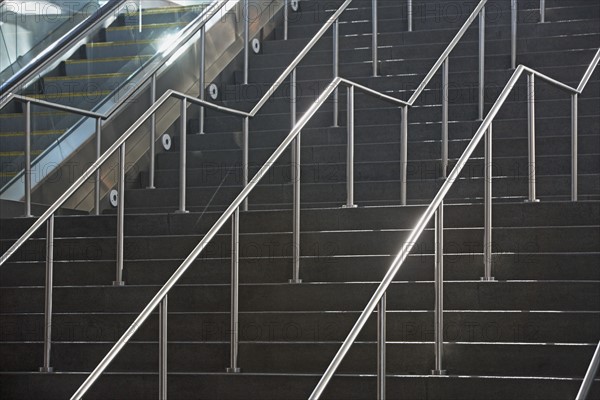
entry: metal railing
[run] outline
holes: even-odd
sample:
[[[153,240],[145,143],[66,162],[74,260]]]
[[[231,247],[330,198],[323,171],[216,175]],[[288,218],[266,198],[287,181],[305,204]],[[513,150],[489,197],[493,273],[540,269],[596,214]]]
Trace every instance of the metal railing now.
[[[434,198],[402,246],[383,279],[310,396],[309,400],[318,400],[372,313],[377,309],[378,315],[378,338],[378,360],[385,360],[385,303],[387,290],[422,233],[432,218],[435,218],[435,308],[434,327],[435,337],[434,341],[435,365],[432,374],[444,374],[443,365],[443,204],[445,197],[458,178],[462,170],[483,138],[485,143],[484,160],[484,252],[483,260],[484,274],[481,281],[493,281],[491,259],[492,207],[492,126],[494,119],[523,74],[528,76],[528,106],[530,110],[528,117],[529,124],[528,135],[530,143],[534,142],[535,123],[533,87],[535,77],[570,94],[574,105],[572,109],[572,141],[574,145],[572,152],[573,161],[572,180],[576,183],[577,133],[577,100],[600,61],[600,49],[596,52],[577,89],[569,86],[523,65],[518,66],[495,103]],[[377,372],[378,399],[385,399],[385,365],[378,361]],[[529,167],[535,170],[535,148],[530,145],[529,158]]]
[[[349,115],[353,115],[353,94],[355,89],[400,106],[406,106],[405,102],[375,91],[353,82],[337,77],[326,88],[316,101],[298,121],[284,140],[216,222],[144,309],[71,398],[80,399],[84,395],[155,309],[161,304],[161,313],[165,313],[167,295],[228,220],[232,218],[232,277],[235,281],[232,287],[232,303],[234,320],[232,320],[232,339],[231,366],[226,370],[239,373],[240,369],[237,364],[237,334],[238,330],[237,317],[237,287],[239,256],[239,225],[239,209],[250,194],[279,158],[298,138],[301,131],[313,116],[340,85],[347,86],[349,95]],[[216,106],[206,102],[177,93],[169,91],[138,120],[127,133],[104,154],[100,162],[106,161],[110,153],[115,152],[121,147],[121,155],[124,151],[124,139],[136,130],[154,111],[170,97],[182,98],[183,102],[190,101],[222,111],[236,114],[248,119],[248,113],[241,112]],[[162,383],[166,381],[166,362],[162,361],[160,365],[160,377]],[[91,170],[98,167],[97,161],[80,180],[88,179],[91,174]],[[166,335],[161,334],[161,355],[166,346]],[[348,138],[354,137],[353,124],[348,124]],[[294,186],[299,186],[300,182],[299,176],[294,176]],[[53,207],[44,214],[51,214],[57,210]],[[75,188],[66,192],[65,196],[71,195]],[[161,320],[166,322],[166,316],[161,314]],[[165,325],[161,322],[161,332]],[[166,356],[161,359],[166,361]]]
[[[115,93],[126,87],[131,86],[132,82],[140,72],[146,70],[146,75],[140,79],[128,93],[124,94],[106,114],[102,115],[102,120],[107,120],[121,112],[123,108],[129,104],[131,98],[145,88],[148,83],[150,87],[151,103],[156,102],[156,85],[158,72],[168,61],[178,48],[187,42],[199,32],[201,44],[200,65],[200,86],[202,86],[205,69],[205,25],[227,4],[228,0],[214,1],[198,16],[173,38],[172,43],[167,49],[154,55],[115,89]],[[24,194],[25,216],[30,216],[30,209],[27,205],[31,203],[31,175],[26,172],[31,170],[31,159],[25,159],[24,182],[25,187]],[[156,130],[156,117],[152,116],[150,127],[150,154],[155,154]],[[100,211],[100,191],[98,178],[94,193],[95,212],[97,216]],[[154,157],[150,157],[149,182],[149,189],[154,188],[154,180],[155,162]],[[15,94],[9,93],[0,100],[0,109],[4,108],[14,99],[18,99]],[[97,133],[97,149],[96,158],[100,153],[100,138]],[[25,154],[32,153],[28,145],[30,141],[27,136]],[[76,37],[81,41],[81,35],[89,34],[92,26]],[[204,100],[204,90],[200,90],[200,98]],[[73,39],[68,42],[76,45],[77,40]],[[102,126],[97,126],[95,131],[100,132]],[[46,107],[55,103],[45,102]],[[50,61],[46,61],[42,64],[47,66]],[[31,78],[29,74],[22,79]],[[51,59],[55,59],[59,55],[54,55]],[[204,108],[199,111],[204,114]],[[14,87],[18,82],[9,86]],[[20,178],[16,175],[13,180]],[[26,120],[31,120],[29,115]]]
[[[249,119],[255,116],[290,75],[293,96],[291,100],[291,124],[293,128],[296,124],[296,67],[332,25],[337,24],[338,18],[353,0],[346,0],[304,48],[273,84],[251,111],[246,112],[221,106],[172,90],[166,92],[102,155],[98,154],[94,163],[66,190],[0,258],[0,267],[43,225],[47,224],[46,290],[45,307],[45,324],[50,330],[52,314],[52,295],[54,216],[56,212],[92,175],[96,175],[96,213],[99,213],[99,172],[101,167],[112,156],[118,153],[119,159],[118,182],[116,278],[112,285],[119,286],[124,285],[123,276],[124,250],[125,158],[126,150],[125,143],[141,125],[150,119],[153,126],[155,113],[168,99],[175,98],[181,100],[180,163],[179,206],[178,213],[186,213],[186,124],[188,104],[198,105],[202,109],[206,107],[243,118],[244,143],[243,148],[244,170],[243,176],[244,186],[248,186]],[[300,187],[299,182],[294,185],[294,201],[295,229],[294,240],[297,244],[294,256],[294,282],[299,284],[299,245]],[[44,343],[48,360],[41,369],[45,371],[52,371],[49,362],[51,339],[51,333],[47,332]],[[358,84],[353,86],[387,100],[406,105],[403,101],[378,93]],[[299,165],[300,143],[298,137],[294,144],[295,148],[294,153],[298,155],[294,171],[299,175]],[[29,101],[46,105],[54,104],[11,94],[10,99]],[[213,8],[202,14],[204,24],[221,8]],[[97,123],[97,150],[99,154],[100,123]],[[110,117],[98,114],[90,114],[99,120]],[[232,372],[238,371],[235,360],[230,368]],[[150,77],[154,86],[157,67]],[[247,211],[247,196],[243,202],[243,208]],[[234,229],[239,213],[237,209],[234,220]],[[151,141],[154,145],[155,137],[152,129]],[[334,53],[338,54],[339,48],[335,45]],[[348,82],[338,77],[338,82]],[[153,86],[152,93],[156,93]],[[237,348],[237,339],[234,346]],[[232,308],[236,305],[232,302]]]
[[[12,93],[7,96],[5,105],[14,100],[24,104],[24,114],[25,130],[24,134],[25,142],[24,157],[25,155],[24,166],[24,185],[25,189],[24,206],[24,217],[31,217],[31,143],[32,134],[31,123],[31,104],[43,107],[79,115],[96,119],[96,129],[95,133],[96,143],[96,157],[99,157],[100,153],[101,127],[101,121],[109,118],[105,115],[82,109],[63,105],[26,96],[17,95]],[[95,197],[95,205],[96,215],[100,212],[99,196]],[[100,176],[96,175],[96,193],[99,193]]]
[[[576,397],[576,400],[585,400],[587,399],[595,378],[598,372],[600,365],[600,341],[597,346],[580,388]]]
[[[334,125],[337,125],[338,109],[337,92],[340,85],[347,86],[348,128],[348,150],[347,207],[354,207],[354,175],[353,170],[354,148],[354,91],[358,90],[395,104],[402,110],[402,152],[406,152],[408,110],[443,63],[446,77],[448,70],[448,56],[471,23],[478,15],[483,24],[484,0],[479,5],[426,77],[422,84],[408,102],[391,97],[337,76],[339,57],[339,17],[353,0],[346,0],[284,71],[250,112],[246,112],[220,106],[171,90],[164,94],[102,155],[95,162],[0,258],[1,267],[43,224],[47,222],[47,277],[47,290],[50,294],[46,299],[46,323],[51,319],[52,252],[53,244],[53,220],[55,212],[64,204],[66,200],[112,156],[118,152],[120,161],[118,186],[117,263],[115,285],[123,285],[124,236],[125,156],[125,142],[147,119],[152,119],[159,107],[171,98],[180,99],[181,105],[179,212],[186,213],[186,125],[185,123],[188,103],[243,117],[243,141],[244,189],[199,244],[162,288],[72,398],[79,398],[85,393],[156,307],[161,303],[161,349],[161,390],[162,394],[166,389],[166,329],[167,293],[229,218],[232,218],[232,317],[231,364],[229,372],[237,372],[237,313],[239,222],[239,206],[247,211],[249,194],[272,165],[289,145],[293,145],[292,165],[294,181],[293,212],[294,216],[293,277],[290,282],[299,284],[300,252],[300,131],[331,94],[334,98]],[[291,119],[292,131],[250,182],[248,179],[248,153],[249,119],[255,116],[289,76],[291,85]],[[328,29],[334,26],[334,79],[300,120],[296,123],[296,67]],[[51,339],[49,333],[45,339],[45,345],[50,345]],[[373,66],[376,73],[377,59],[373,58]],[[374,0],[374,14],[376,18],[376,0]],[[406,190],[404,186],[403,194],[405,203]],[[378,27],[374,19],[373,28]],[[373,36],[377,36],[375,29]]]

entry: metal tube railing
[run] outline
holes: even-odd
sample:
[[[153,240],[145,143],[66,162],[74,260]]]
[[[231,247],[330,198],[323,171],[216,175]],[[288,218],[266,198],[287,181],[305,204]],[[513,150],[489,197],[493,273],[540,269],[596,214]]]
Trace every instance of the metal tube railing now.
[[[32,192],[31,181],[31,139],[32,133],[31,118],[32,114],[31,107],[35,105],[56,110],[75,114],[96,119],[96,151],[98,154],[100,147],[101,123],[98,121],[108,119],[104,115],[86,110],[50,102],[31,97],[13,94],[9,94],[5,99],[5,105],[14,100],[24,104],[25,145],[24,154],[24,212],[24,217],[31,217],[31,196]],[[95,193],[95,209],[99,209],[99,193]],[[95,188],[99,190],[99,175],[97,175]]]
[[[225,371],[229,373],[238,373],[242,370],[238,367],[239,331],[239,208],[237,208],[231,218],[232,224],[231,247],[231,309],[230,332],[231,336],[230,343],[230,366]]]
[[[333,59],[332,63],[333,69],[333,79],[339,77],[339,19],[336,19],[333,25]],[[333,122],[332,126],[335,127],[339,126],[339,92],[336,88],[333,95]]]
[[[52,325],[53,286],[53,271],[54,249],[54,215],[47,222],[46,247],[46,265],[45,288],[44,328],[44,358],[43,365],[39,370],[46,373],[53,372],[53,369],[50,364],[51,357]]]
[[[345,208],[353,208],[357,207],[354,202],[354,140],[355,126],[354,103],[355,99],[353,86],[348,86],[347,89],[347,157],[346,161],[347,165],[346,171],[347,193]]]
[[[410,32],[413,30],[413,4],[412,0],[407,0],[407,31]]]
[[[529,182],[528,187],[529,187],[528,202],[537,202],[536,191],[536,161],[535,153],[536,155],[535,146],[535,73],[529,73],[527,77],[527,94],[528,116],[528,178]]]
[[[167,377],[168,337],[168,296],[165,296],[161,302],[159,308],[159,400],[167,400]]]
[[[479,39],[478,37],[479,45],[479,61],[478,65],[479,75],[478,98],[478,116],[479,120],[482,120],[484,115],[485,91],[485,7],[483,7],[479,13]]]
[[[598,372],[600,365],[600,341],[597,346],[595,351],[580,388],[576,397],[576,400],[586,400],[592,387],[595,378]]]
[[[249,45],[250,47],[249,38],[249,19],[250,21],[249,12],[249,0],[243,0],[243,9],[242,13],[243,21],[243,38],[244,42],[243,53],[244,64],[243,69],[243,84],[247,85],[249,81]]]
[[[372,58],[373,68],[372,73],[373,77],[378,77],[378,0],[372,0]]]
[[[521,65],[515,71],[482,123],[455,166],[431,202],[402,246],[380,284],[366,306],[310,396],[309,400],[315,400],[319,399],[341,363],[365,325],[369,317],[373,312],[387,291],[391,283],[431,219],[437,212],[436,225],[436,287],[436,325],[434,331],[436,335],[435,345],[436,353],[436,367],[441,369],[442,359],[443,342],[440,338],[443,331],[443,324],[441,318],[443,304],[438,304],[441,297],[440,292],[443,282],[443,277],[438,266],[443,250],[437,248],[440,241],[440,226],[439,213],[445,197],[457,179],[483,137],[487,136],[486,151],[486,186],[491,184],[491,158],[492,124],[499,111],[523,74],[528,74],[528,82],[532,81],[531,77],[535,76],[546,82],[571,93],[578,93],[578,90],[557,81],[532,69]],[[485,190],[486,194],[485,215],[487,236],[484,245],[491,246],[491,187]],[[582,81],[587,81],[600,60],[600,48],[593,59]],[[486,269],[486,276],[491,274]],[[491,247],[490,253],[485,256],[491,257]]]
[[[332,81],[316,101],[298,121],[285,139],[226,210],[175,272],[149,303],[81,386],[72,397],[72,399],[80,399],[87,391],[136,332],[144,321],[148,318],[189,267],[223,226],[234,214],[257,185],[283,153],[294,141],[298,139],[301,131],[307,123],[340,85],[352,85],[355,89],[362,90],[363,86],[341,78],[337,78]],[[81,178],[60,198],[62,202],[109,157],[116,149],[116,145],[121,145],[137,129],[168,99],[172,96],[219,110],[226,111],[242,116],[250,116],[246,113],[229,109],[209,103],[169,90],[137,121],[131,127]],[[26,235],[37,229],[36,224],[55,212],[58,207],[56,203],[27,231]],[[399,106],[406,106],[405,102],[380,93],[376,97],[388,100]],[[0,261],[0,265],[16,250],[11,248]],[[378,93],[368,88],[365,93]],[[231,316],[237,319],[235,311]],[[299,188],[299,180],[295,183]]]
[[[443,368],[443,306],[443,286],[444,282],[443,273],[443,258],[444,224],[443,203],[442,201],[435,214],[434,239],[434,246],[435,250],[434,259],[434,287],[435,295],[434,324],[434,342],[435,366],[431,373],[434,375],[445,375],[446,371]]]
[[[180,154],[179,177],[179,209],[175,212],[182,214],[189,213],[186,209],[186,193],[187,183],[186,179],[187,175],[187,99],[183,98],[181,103],[180,118]]]
[[[485,134],[484,143],[485,150],[484,155],[484,238],[483,250],[484,254],[484,276],[482,277],[482,281],[495,281],[492,272],[493,267],[492,260],[492,243],[492,188],[493,171],[492,154],[493,134],[492,125],[491,123]]]
[[[156,116],[154,113],[151,117],[150,126],[149,149],[149,181],[147,189],[155,189],[155,156],[156,152],[155,148],[156,136]],[[156,73],[154,73],[151,78],[150,93],[151,105],[156,101]]]
[[[95,215],[100,215],[101,209],[100,201],[101,185],[101,177],[100,170],[97,170],[95,178],[94,201],[94,211]],[[98,159],[101,155],[101,150],[102,140],[101,135],[102,131],[102,122],[101,118],[96,118],[96,129],[95,133],[96,145],[96,149],[95,158]]]
[[[224,223],[242,203],[246,201],[251,191],[287,147],[298,138],[301,130],[329,96],[342,84],[347,85],[371,95],[391,102],[403,109],[402,140],[406,140],[407,128],[407,114],[410,103],[389,96],[341,78],[336,78],[294,127],[286,139],[243,190],[233,203],[159,292],[98,366],[74,396],[85,393],[97,378],[136,331],[139,326],[165,297],[168,292],[193,261],[205,247]],[[62,195],[0,259],[0,266],[47,220],[51,217],[78,188],[110,157],[119,149],[121,159],[125,152],[125,141],[171,97],[181,100],[183,104],[190,103],[239,116],[247,119],[254,116],[266,102],[289,73],[288,70],[295,72],[296,66],[316,42],[318,35],[322,35],[337,19],[339,15],[352,0],[347,0],[293,62],[284,72],[250,112],[239,111],[216,105],[184,94],[169,90],[154,104],[123,135]],[[576,90],[525,67],[520,67],[519,74],[524,71],[533,72],[544,80],[572,91]],[[119,197],[120,209],[124,210],[124,186]],[[588,81],[595,66],[590,66],[586,75]],[[600,50],[594,59],[597,66],[600,55]],[[410,251],[412,245],[403,248],[403,251]],[[296,211],[299,216],[299,196]],[[124,183],[124,171],[120,183]],[[187,107],[182,107],[183,116]],[[295,231],[299,236],[299,226]],[[118,230],[122,232],[122,226]],[[299,190],[299,179],[297,185]]]
[[[384,294],[379,302],[377,310],[377,385],[377,400],[385,400],[386,396],[386,342],[387,344],[386,333],[387,326],[386,319],[387,314],[386,310],[387,306],[386,295]]]

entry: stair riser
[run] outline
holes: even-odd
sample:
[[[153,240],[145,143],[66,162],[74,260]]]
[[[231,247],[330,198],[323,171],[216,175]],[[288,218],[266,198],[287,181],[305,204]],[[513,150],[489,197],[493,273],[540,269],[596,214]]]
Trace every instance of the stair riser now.
[[[444,310],[507,310],[598,311],[600,300],[600,290],[596,282],[504,282],[484,283],[476,282],[446,282],[444,290]],[[363,310],[379,283],[291,285],[284,283],[277,285],[240,285],[240,311],[319,311],[326,310],[349,311]],[[54,291],[53,309],[55,313],[76,312],[130,312],[137,313],[146,306],[159,288],[155,286],[132,286],[128,287],[92,286],[88,287],[57,287]],[[203,285],[199,286],[176,286],[169,295],[169,310],[175,312],[228,312],[230,308],[230,285]],[[392,284],[388,290],[388,308],[399,310],[432,310],[434,302],[434,288],[432,282],[423,283],[405,282]],[[44,288],[4,288],[0,295],[0,311],[16,313],[44,312]]]
[[[474,345],[448,344],[445,348],[446,368],[454,373],[468,375],[481,370],[485,375],[550,376],[560,375],[575,376],[586,374],[585,362],[593,355],[594,346],[525,346],[493,345],[482,346]],[[318,373],[326,367],[339,347],[339,343],[323,344],[277,344],[241,343],[239,361],[247,373],[263,371],[285,373]],[[226,369],[229,360],[227,344],[180,344],[174,343],[169,346],[169,371],[174,372],[197,371],[208,372],[220,372]],[[402,374],[429,374],[434,362],[433,344],[387,344],[387,373]],[[92,369],[110,348],[107,344],[77,345],[55,343],[53,347],[54,365],[57,370],[83,371]],[[149,372],[154,372],[158,363],[158,343],[139,344],[133,343],[125,347],[121,356],[108,367],[109,371],[135,370]],[[38,359],[44,347],[40,344],[0,345],[0,350],[3,354],[3,367],[24,371],[38,369]],[[376,363],[375,344],[357,343],[340,366],[339,373],[375,373]],[[473,357],[481,358],[475,367],[472,361]],[[551,362],[559,356],[562,363]]]
[[[503,400],[510,397],[515,400],[560,400],[573,397],[577,394],[581,380],[553,380],[529,378],[524,379],[467,377],[454,379],[430,377],[404,377],[388,376],[386,381],[388,398],[394,398],[395,394],[400,393],[410,398],[429,399],[439,399],[447,396],[468,400],[480,400],[481,396],[491,400]],[[320,375],[310,376],[232,374],[221,373],[216,375],[190,374],[173,374],[168,377],[168,397],[176,399],[194,399],[204,400],[214,399],[216,387],[220,397],[235,400],[248,400],[248,392],[243,389],[252,386],[254,398],[265,400],[281,400],[281,388],[285,387],[285,398],[297,400],[307,398],[318,383]],[[49,400],[69,398],[84,380],[88,374],[52,374],[16,375],[0,374],[1,392],[5,400],[22,399],[23,393],[29,398],[44,398]],[[124,398],[154,398],[158,390],[158,374],[111,374],[102,376],[90,391],[86,394],[86,398],[102,400],[114,395],[114,388],[118,387]],[[376,395],[376,376],[362,376],[335,376],[325,391],[327,398],[339,400],[367,400]],[[590,393],[592,398],[600,392],[595,385]],[[206,384],[207,379],[211,381],[211,385]]]
[[[493,254],[493,275],[500,280],[600,280],[600,259],[597,253],[580,255],[576,258],[567,253],[549,255],[529,252],[515,254]],[[301,276],[304,282],[361,282],[382,279],[394,259],[390,256],[376,256],[362,257],[354,256],[350,258],[321,257],[317,258],[301,258]],[[90,285],[107,284],[115,280],[115,261],[79,261],[63,262],[57,261],[54,265],[55,285]],[[267,263],[255,258],[240,258],[240,280],[244,283],[285,283],[292,275],[292,264],[289,258],[271,258]],[[124,268],[124,280],[131,285],[163,284],[172,275],[184,259],[174,260],[126,260]],[[225,257],[220,259],[204,259],[197,262],[182,278],[182,284],[230,284],[230,259]],[[445,280],[479,280],[483,274],[483,254],[446,254],[444,261],[446,267]],[[45,263],[41,261],[36,263],[15,263],[6,265],[0,274],[4,286],[43,286],[45,281]],[[397,280],[418,281],[430,281],[434,280],[433,255],[415,255],[409,257],[396,277]]]
[[[595,313],[582,314],[538,313],[472,313],[450,312],[444,315],[444,337],[446,341],[473,342],[506,342],[593,343],[600,332],[600,320]],[[360,314],[356,313],[300,314],[275,313],[269,314],[241,313],[240,318],[240,341],[280,341],[287,342],[310,341],[343,341]],[[53,340],[59,342],[116,341],[133,320],[135,314],[93,314],[89,315],[73,314],[53,315]],[[228,313],[212,314],[184,314],[170,313],[169,318],[168,335],[169,341],[229,341],[230,319]],[[387,337],[388,341],[434,341],[433,327],[434,317],[433,312],[404,313],[389,311],[387,318],[389,333]],[[43,341],[44,315],[1,315],[0,320],[4,328],[0,341]],[[133,337],[133,341],[155,341],[158,328],[158,315],[153,315]],[[375,317],[372,317],[356,340],[363,341],[375,341],[377,337]]]

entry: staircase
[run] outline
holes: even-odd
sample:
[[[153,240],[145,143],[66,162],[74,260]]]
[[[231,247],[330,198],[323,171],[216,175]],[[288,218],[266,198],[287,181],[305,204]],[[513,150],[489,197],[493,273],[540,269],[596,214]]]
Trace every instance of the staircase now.
[[[579,202],[570,202],[570,98],[541,82],[537,87],[537,190],[540,203],[526,203],[528,179],[526,83],[521,82],[494,122],[493,283],[479,281],[483,273],[483,147],[448,195],[444,213],[445,285],[444,367],[449,376],[434,376],[433,315],[434,298],[433,223],[422,236],[388,292],[387,397],[391,399],[574,399],[600,336],[600,76],[596,70],[579,102]],[[410,232],[440,186],[441,80],[437,76],[409,113],[408,206],[399,206],[400,110],[357,93],[356,99],[355,209],[339,208],[346,200],[346,94],[340,90],[340,127],[331,127],[333,103],[326,104],[302,133],[302,168],[301,285],[287,284],[292,275],[292,191],[289,154],[284,155],[250,197],[250,211],[240,214],[240,374],[229,374],[230,230],[224,228],[169,295],[168,396],[172,399],[306,399],[310,394]],[[101,216],[62,216],[56,218],[52,374],[37,373],[43,358],[45,234],[40,230],[0,272],[0,398],[64,399],[70,397],[241,189],[241,121],[207,109],[205,135],[197,135],[197,115],[189,108],[187,198],[189,214],[173,214],[178,205],[178,137],[170,151],[157,155],[156,190],[147,190],[147,172],[140,173],[126,193],[125,287],[114,287],[116,221],[110,209]],[[460,3],[459,10],[442,1],[415,0],[414,32],[406,32],[405,2],[379,1],[379,77],[372,77],[370,1],[356,0],[340,22],[340,75],[406,101],[475,6]],[[600,43],[600,5],[588,0],[548,0],[545,24],[537,23],[539,1],[519,1],[519,62],[576,87]],[[289,41],[281,40],[282,32],[262,44],[262,53],[250,57],[250,86],[242,85],[239,73],[221,91],[220,105],[248,110],[343,1],[303,1],[300,13],[290,20]],[[157,312],[139,331],[85,398],[138,399],[158,397],[158,316]],[[477,27],[475,23],[450,57],[450,168],[458,158],[481,123],[477,119]],[[371,399],[376,395],[376,324],[374,315],[323,396],[329,399]],[[510,77],[510,2],[492,0],[487,7],[486,52],[486,103],[489,108]],[[289,131],[289,87],[284,87],[250,123],[250,172],[252,177]],[[331,35],[320,41],[298,69],[298,109],[300,116],[331,80]],[[2,220],[0,243],[5,250],[33,223],[29,219]],[[597,381],[589,398],[600,398],[600,386]]]

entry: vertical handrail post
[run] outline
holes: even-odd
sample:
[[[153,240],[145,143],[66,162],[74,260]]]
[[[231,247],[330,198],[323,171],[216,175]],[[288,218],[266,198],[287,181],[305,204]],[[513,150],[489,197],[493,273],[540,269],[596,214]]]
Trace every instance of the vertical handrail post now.
[[[400,145],[400,186],[401,205],[407,205],[407,175],[408,151],[407,147],[408,143],[408,106],[402,106],[401,132]]]
[[[31,120],[31,102],[27,101],[25,104],[25,160],[24,177],[25,193],[24,204],[25,208],[24,217],[32,217],[31,208],[31,137],[32,133]]]
[[[159,400],[167,400],[167,367],[168,347],[167,349],[168,341],[168,295],[165,295],[159,306]]]
[[[206,51],[206,29],[204,24],[201,29],[200,48],[200,55],[199,78],[199,97],[201,100],[205,100],[205,79]],[[199,113],[199,134],[205,134],[205,110],[204,106],[200,106]]]
[[[150,130],[149,169],[149,180],[147,189],[155,189],[155,160],[156,152],[155,148],[156,138],[156,115],[154,112],[151,116],[151,120],[150,124],[151,128]],[[151,78],[151,104],[154,104],[156,100],[156,73],[154,73]]]
[[[288,5],[289,0],[285,0],[284,3],[284,40],[288,40],[288,34],[289,26],[288,28],[289,10],[289,3]]]
[[[441,153],[442,151],[441,160],[441,174],[443,178],[447,178],[448,166],[448,141],[449,107],[449,58],[446,58],[443,64],[442,73],[442,130]]]
[[[545,23],[546,21],[546,11],[545,0],[540,0],[540,23]]]
[[[493,268],[492,259],[492,197],[493,161],[492,151],[493,135],[492,126],[491,123],[485,134],[484,141],[485,150],[484,153],[484,211],[484,244],[483,248],[484,258],[484,276],[480,279],[483,281],[494,281],[495,279],[492,275]]]
[[[443,368],[443,304],[443,286],[444,282],[443,267],[443,256],[444,252],[443,243],[444,218],[443,209],[443,203],[441,203],[435,214],[435,240],[434,273],[435,299],[434,322],[434,338],[435,366],[431,373],[434,375],[445,375],[446,371]]]
[[[123,280],[124,256],[124,216],[125,212],[124,208],[125,190],[125,174],[126,146],[124,142],[120,147],[119,152],[119,172],[117,196],[117,253],[116,278],[113,282],[113,286],[124,286],[125,282]]]
[[[386,328],[386,294],[385,292],[378,303],[377,314],[377,400],[385,400],[386,396]]]
[[[243,6],[243,10],[242,15],[243,13],[244,35],[244,49],[243,47],[244,61],[243,84],[247,86],[249,79],[249,0],[244,0]]]
[[[511,0],[511,68],[514,69],[516,68],[517,60],[517,35],[518,15],[517,0]]]
[[[180,155],[179,178],[179,208],[175,213],[184,214],[189,212],[186,209],[186,195],[187,185],[186,181],[187,173],[187,99],[183,98],[181,102],[180,119]]]
[[[372,0],[372,50],[373,72],[373,77],[378,77],[378,8],[377,10],[378,4],[377,0]]]
[[[345,208],[355,208],[354,199],[354,125],[354,86],[350,85],[347,88],[347,172],[346,170],[347,176],[346,178],[347,182],[347,199]]]
[[[249,117],[243,117],[242,138],[242,171],[243,187],[247,186],[249,179],[249,121],[250,123]],[[242,205],[242,211],[248,211],[249,207],[249,201],[247,196]]]
[[[574,202],[578,201],[578,94],[576,93],[571,96],[571,176],[571,200]]]
[[[94,195],[94,215],[100,215],[100,208],[101,186],[101,170],[99,167],[95,172]],[[96,150],[96,160],[100,159],[101,153],[101,129],[102,123],[101,118],[97,117],[96,120],[95,142]]]
[[[484,116],[485,96],[485,7],[483,7],[479,14],[479,76],[478,99],[478,119],[482,121]]]
[[[293,218],[292,249],[292,277],[288,283],[297,284],[302,283],[300,276],[300,202],[301,188],[300,184],[301,180],[301,137],[299,133],[292,143],[292,169],[291,174],[293,182]],[[296,88],[296,68],[291,73],[291,127],[296,126],[296,103],[297,99]]]
[[[336,19],[333,25],[333,77],[335,80],[339,75],[339,19]],[[339,127],[339,91],[337,87],[333,94],[333,127]]]
[[[407,0],[407,30],[408,32],[412,32],[413,28],[413,4],[412,0]]]
[[[52,327],[53,278],[54,243],[54,213],[47,221],[46,248],[45,297],[44,326],[44,351],[43,366],[38,370],[41,372],[49,373],[54,371],[50,365],[51,355]]]
[[[536,161],[535,138],[535,74],[529,73],[527,79],[527,94],[528,116],[528,181],[529,185],[528,196],[528,202],[538,202],[536,195]]]
[[[238,367],[239,343],[239,209],[238,207],[232,217],[231,252],[231,311],[230,332],[231,336],[230,341],[230,367],[225,371],[229,373],[238,373],[242,370]]]

